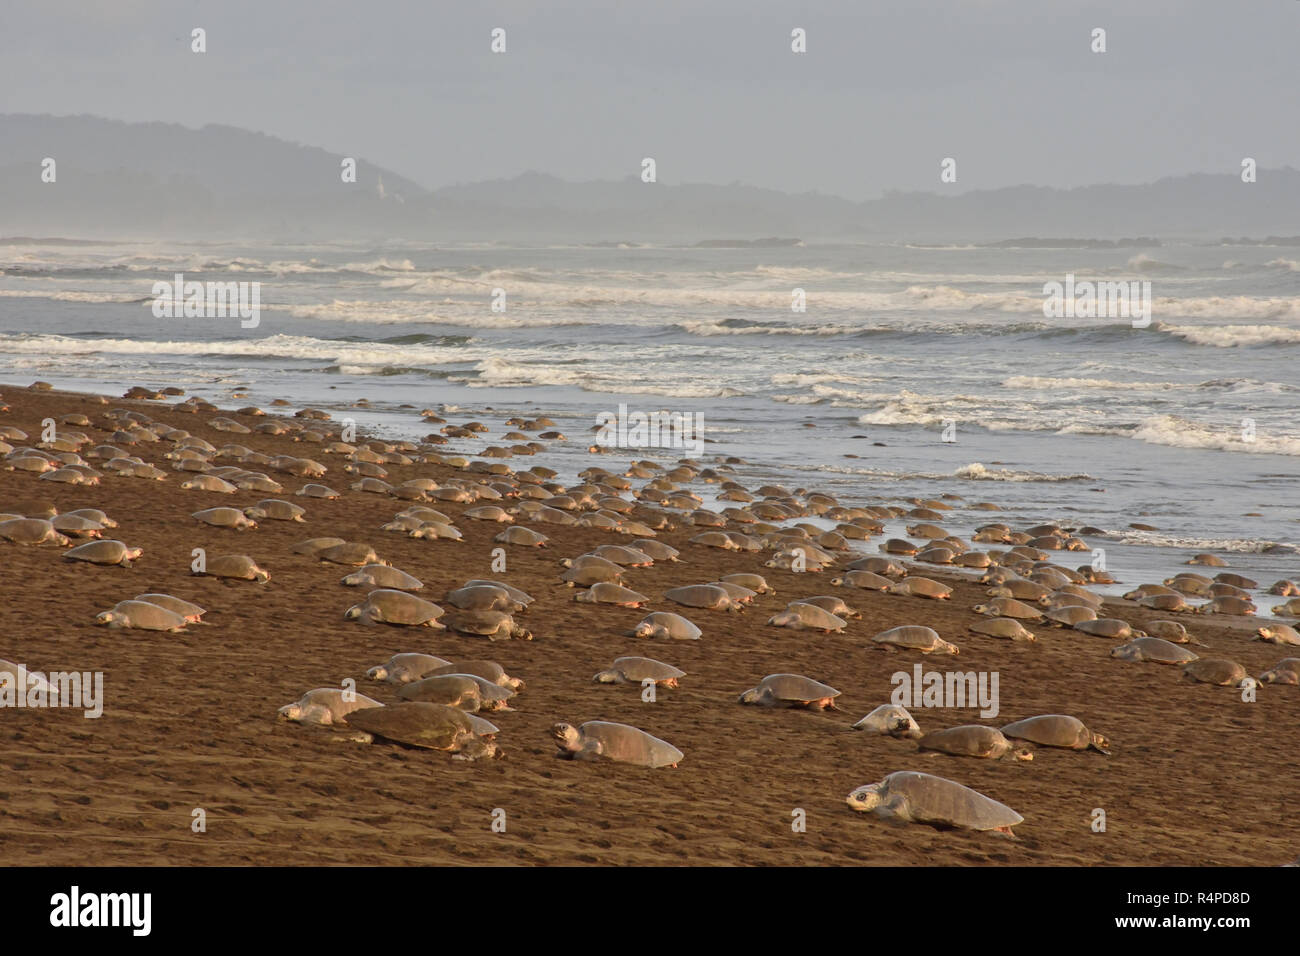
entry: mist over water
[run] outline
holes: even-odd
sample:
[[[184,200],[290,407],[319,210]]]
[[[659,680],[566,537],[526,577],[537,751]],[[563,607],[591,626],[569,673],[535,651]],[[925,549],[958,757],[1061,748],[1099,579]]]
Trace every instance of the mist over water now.
[[[1300,257],[1295,248],[1170,242],[1144,250],[1007,248],[873,244],[724,249],[637,245],[584,246],[265,244],[10,246],[0,266],[0,378],[19,384],[41,377],[61,387],[120,392],[127,384],[177,385],[221,403],[237,387],[261,405],[277,397],[339,409],[364,396],[375,405],[356,419],[417,438],[425,430],[411,409],[447,403],[482,419],[527,404],[554,417],[568,437],[574,473],[592,460],[585,451],[597,413],[618,407],[699,412],[706,422],[707,452],[741,455],[755,473],[829,490],[849,500],[949,493],[1000,504],[1007,514],[972,512],[949,523],[1055,519],[1112,530],[1107,563],[1127,585],[1173,569],[1195,550],[1237,552],[1232,565],[1269,579],[1297,575],[1300,512],[1293,490],[1300,475],[1300,377]],[[242,329],[236,319],[156,319],[150,309],[152,284],[178,273],[193,281],[260,281],[262,313],[258,328]],[[1127,318],[1046,318],[1043,285],[1070,275],[1095,281],[1149,280],[1153,298],[1150,326],[1136,329]],[[796,287],[806,293],[806,313],[790,309]],[[496,289],[505,291],[505,312],[490,309]],[[1155,525],[1158,533],[1131,531],[1131,521]]]

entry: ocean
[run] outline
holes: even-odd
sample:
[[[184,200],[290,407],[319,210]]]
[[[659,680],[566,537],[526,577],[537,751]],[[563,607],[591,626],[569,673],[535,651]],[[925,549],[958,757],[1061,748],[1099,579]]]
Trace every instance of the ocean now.
[[[284,398],[411,439],[430,431],[416,413],[427,406],[497,426],[521,408],[552,417],[569,438],[548,461],[570,477],[587,465],[688,454],[663,450],[594,456],[586,452],[598,414],[619,409],[696,413],[704,421],[705,457],[737,456],[747,486],[771,480],[864,503],[949,494],[999,504],[1005,512],[955,510],[944,526],[960,535],[987,521],[1096,525],[1119,590],[1174,574],[1193,552],[1214,551],[1263,584],[1300,574],[1300,373],[1300,247],[1166,240],[1160,245],[1108,248],[877,243],[721,248],[625,243],[549,246],[477,244],[100,243],[0,244],[0,381],[120,394],[128,385],[175,386],[230,407]],[[152,286],[179,273],[188,281],[259,282],[262,313],[254,329],[235,318],[156,318]],[[1151,316],[1142,328],[1126,317],[1054,318],[1044,315],[1044,284],[1067,280],[1150,283]],[[792,311],[796,288],[803,290],[807,311]],[[1072,566],[1091,560],[1082,554],[1060,556]]]

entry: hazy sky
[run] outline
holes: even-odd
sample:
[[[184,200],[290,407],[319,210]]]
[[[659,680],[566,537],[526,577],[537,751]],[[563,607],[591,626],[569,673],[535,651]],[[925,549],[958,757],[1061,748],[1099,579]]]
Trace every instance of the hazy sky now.
[[[957,158],[958,191],[1030,183],[1055,186],[1144,181],[1194,171],[1237,171],[1245,155],[1263,167],[1300,166],[1300,1],[1288,0],[1124,0],[1102,3],[1026,0],[854,0],[848,2],[721,0],[462,2],[458,0],[79,0],[0,0],[0,112],[91,114],[125,120],[234,125],[368,159],[431,187],[539,170],[574,180],[623,178],[653,156],[661,182],[739,182],[797,192],[814,190],[863,200],[889,189],[941,190],[939,161]],[[207,29],[208,53],[190,53],[190,30]],[[488,50],[493,26],[507,30],[507,53]],[[1108,53],[1090,52],[1092,28],[1106,28]],[[791,53],[790,31],[806,29],[808,53]]]

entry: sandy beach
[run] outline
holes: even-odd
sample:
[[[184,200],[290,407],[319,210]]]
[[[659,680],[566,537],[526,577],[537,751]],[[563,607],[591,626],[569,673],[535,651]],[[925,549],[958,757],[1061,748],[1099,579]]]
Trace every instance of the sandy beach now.
[[[324,461],[338,501],[293,497],[308,480],[272,473],[285,487],[279,495],[188,492],[162,456],[171,443],[133,446],[131,452],[168,471],[164,482],[107,474],[93,488],[42,481],[32,472],[0,470],[0,513],[50,502],[58,511],[99,507],[120,524],[107,534],[145,552],[129,569],[63,561],[60,547],[0,544],[0,658],[37,670],[103,671],[104,712],[92,721],[75,709],[9,710],[0,713],[0,845],[15,864],[527,864],[688,865],[764,864],[1279,865],[1299,852],[1286,821],[1300,766],[1295,743],[1300,688],[1268,684],[1247,704],[1238,689],[1191,682],[1175,667],[1110,659],[1116,641],[1034,624],[1037,643],[1013,643],[968,632],[987,588],[940,567],[915,570],[952,586],[951,601],[935,601],[829,586],[830,572],[796,574],[762,567],[769,553],[730,553],[687,543],[704,529],[677,521],[658,538],[682,551],[681,561],[628,570],[626,584],[651,598],[650,610],[680,610],[704,630],[698,642],[624,637],[646,611],[576,603],[559,579],[559,560],[628,537],[587,528],[527,524],[551,537],[550,549],[507,547],[507,571],[492,573],[493,538],[505,525],[458,518],[471,505],[434,502],[464,535],[464,541],[424,541],[379,529],[408,503],[351,489],[343,458],[281,436],[221,433],[207,424],[217,413],[184,414],[171,404],[34,391],[16,383],[0,388],[7,410],[0,421],[39,438],[42,419],[89,415],[93,444],[107,441],[109,409],[131,409],[210,441]],[[395,686],[366,680],[365,670],[405,650],[497,661],[528,684],[512,711],[495,715],[503,758],[465,763],[438,752],[348,741],[339,729],[299,725],[277,718],[277,709],[311,689],[354,678],[360,692],[386,703],[397,701]],[[966,723],[1004,724],[1040,713],[1072,714],[1111,739],[1112,755],[1039,747],[1031,763],[921,754],[914,742],[856,731],[850,725],[891,696],[890,674],[916,665],[1000,674],[1000,713],[982,722],[976,710],[912,709],[925,730]],[[371,544],[385,560],[423,580],[429,601],[472,578],[500,578],[537,599],[519,618],[536,639],[503,641],[344,620],[344,610],[364,595],[339,583],[347,568],[290,552],[295,542],[324,535]],[[917,825],[895,826],[845,807],[848,792],[898,770],[918,770],[959,781],[1017,810],[1017,839]],[[675,770],[559,760],[547,730],[556,722],[599,720],[630,723],[675,744],[686,756]],[[1200,655],[1235,660],[1257,675],[1296,650],[1253,640],[1253,619],[1160,613],[1117,601],[1106,612],[1133,625],[1177,616],[1207,648]],[[204,606],[209,624],[174,633],[97,628],[94,615],[145,591],[162,591]],[[776,589],[741,614],[677,608],[662,599],[665,590],[739,571],[761,572]],[[736,696],[768,673],[805,673],[840,690],[839,710],[824,713],[739,706]],[[638,686],[594,684],[591,676],[624,654],[654,657],[687,671],[680,685],[643,704]],[[836,593],[862,614],[839,635],[766,625],[790,600]],[[267,520],[246,532],[207,527],[189,515],[214,506],[246,507],[275,496],[306,506],[306,523]],[[927,624],[962,649],[959,658],[880,650],[870,636],[900,624]],[[190,549],[252,555],[272,576],[267,584],[191,576]],[[475,477],[443,465],[390,466],[387,481]],[[637,455],[591,455],[591,463],[619,473]],[[518,470],[547,463],[546,452],[506,462]],[[878,550],[874,541],[859,541],[839,564]],[[206,833],[190,829],[195,808],[206,811]],[[795,808],[806,811],[806,832],[791,831]],[[1106,810],[1106,832],[1092,830],[1094,808]],[[505,811],[506,832],[493,832],[493,811]],[[1074,568],[1087,556],[1060,552],[1060,562]],[[501,444],[496,428],[476,444]]]

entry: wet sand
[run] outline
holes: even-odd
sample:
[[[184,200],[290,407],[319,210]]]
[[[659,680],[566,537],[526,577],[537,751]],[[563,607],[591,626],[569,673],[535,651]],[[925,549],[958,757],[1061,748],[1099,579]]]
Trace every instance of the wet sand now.
[[[702,529],[686,525],[658,536],[683,552],[681,561],[627,572],[627,585],[651,597],[653,610],[682,610],[661,599],[665,589],[755,570],[777,588],[744,614],[684,610],[705,632],[698,642],[653,641],[622,636],[646,612],[573,603],[573,590],[560,586],[558,560],[625,537],[592,529],[531,525],[552,538],[551,549],[509,548],[506,574],[491,572],[493,538],[505,525],[456,519],[465,541],[421,541],[379,528],[407,503],[351,490],[341,457],[283,437],[226,434],[206,425],[215,414],[182,414],[164,403],[117,400],[94,406],[82,395],[0,387],[9,410],[0,419],[37,437],[42,419],[80,411],[102,427],[108,408],[133,408],[220,445],[316,458],[331,469],[321,481],[345,493],[337,502],[293,497],[305,480],[272,473],[285,492],[225,495],[181,490],[160,443],[131,449],[169,472],[163,483],[106,474],[98,487],[58,485],[26,472],[0,470],[0,513],[18,501],[49,500],[60,510],[100,507],[121,525],[109,534],[145,551],[132,568],[101,568],[62,560],[60,547],[0,545],[0,657],[35,670],[103,671],[106,699],[103,717],[87,721],[78,710],[0,710],[0,849],[13,864],[571,864],[1278,865],[1298,854],[1290,804],[1300,778],[1300,687],[1263,685],[1256,703],[1242,703],[1240,690],[1191,683],[1174,667],[1111,660],[1113,641],[1037,625],[1037,644],[1015,644],[967,632],[985,589],[958,579],[948,602],[829,587],[828,575],[763,569],[768,553],[729,553],[685,543]],[[505,757],[465,764],[441,753],[345,741],[339,731],[284,722],[275,711],[308,690],[355,677],[360,692],[389,703],[396,688],[365,680],[365,670],[402,650],[498,661],[529,685],[510,712],[492,716]],[[865,734],[849,727],[891,694],[890,675],[920,662],[928,670],[998,671],[1001,713],[984,722],[975,710],[912,710],[924,730],[980,721],[997,726],[1040,713],[1071,713],[1112,740],[1113,756],[1040,748],[1031,764],[921,755],[912,742]],[[303,538],[328,535],[371,543],[384,559],[424,580],[428,600],[472,577],[500,577],[537,598],[520,620],[537,635],[534,641],[503,641],[345,621],[342,612],[365,595],[338,582],[349,569],[289,552]],[[888,824],[845,807],[848,791],[898,770],[917,770],[957,779],[1023,814],[1016,838]],[[673,743],[686,754],[677,770],[558,760],[547,731],[554,722],[596,719],[630,722]],[[209,624],[178,634],[96,628],[94,615],[144,591],[164,591],[205,606]],[[840,711],[820,713],[739,706],[736,695],[774,671],[804,673],[841,689]],[[1254,641],[1241,620],[1177,615],[1208,648],[1197,653],[1239,661],[1254,675],[1300,650]],[[863,614],[838,636],[767,627],[765,620],[792,599],[834,592]],[[639,687],[595,684],[591,675],[627,653],[655,657],[687,671],[681,687],[643,704]],[[243,533],[206,527],[188,516],[204,507],[249,505],[278,496],[307,507],[306,523],[270,521]],[[251,555],[272,574],[268,584],[229,583],[188,573],[194,547]],[[910,622],[929,625],[962,648],[956,658],[875,649],[870,635]],[[443,465],[390,466],[388,482],[465,474]],[[1174,616],[1129,606],[1115,609],[1133,624]],[[193,809],[206,810],[207,833],[191,832]],[[793,809],[806,810],[807,832],[791,832]],[[612,471],[627,458],[602,454],[591,461]],[[1091,830],[1094,807],[1107,812],[1106,833]],[[521,470],[547,461],[544,454],[508,462]],[[454,518],[471,505],[431,503]],[[506,832],[491,829],[496,808],[505,810]]]

